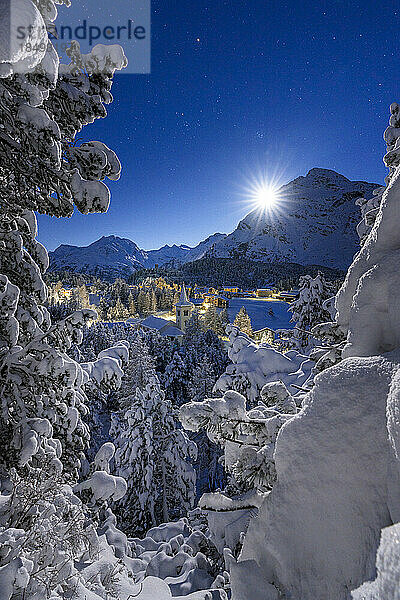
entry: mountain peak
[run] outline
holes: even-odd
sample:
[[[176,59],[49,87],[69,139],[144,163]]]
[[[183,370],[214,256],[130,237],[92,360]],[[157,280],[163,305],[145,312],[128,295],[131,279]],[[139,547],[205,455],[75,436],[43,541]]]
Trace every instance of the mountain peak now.
[[[337,179],[344,180],[348,181],[348,179],[344,176],[331,169],[319,168],[316,167],[309,170],[306,176],[306,178],[326,177],[326,178],[333,179]]]
[[[354,201],[360,197],[371,197],[376,184],[358,181],[351,181],[344,176],[330,169],[313,168],[305,176],[301,176],[281,187],[282,201],[276,210],[266,211],[259,208],[252,211],[240,221],[236,229],[224,239],[216,244],[213,252],[216,257],[244,258],[261,261],[295,262],[304,265],[316,264],[324,266],[346,269],[360,245],[356,230],[356,226],[360,219],[360,212]]]

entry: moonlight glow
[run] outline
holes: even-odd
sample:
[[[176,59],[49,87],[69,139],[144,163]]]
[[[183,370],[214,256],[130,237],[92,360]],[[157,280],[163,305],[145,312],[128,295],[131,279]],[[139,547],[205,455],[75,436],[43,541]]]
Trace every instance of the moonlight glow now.
[[[252,174],[246,177],[241,187],[241,194],[242,198],[241,203],[247,211],[256,211],[260,219],[267,216],[272,219],[279,215],[283,217],[287,208],[287,200],[283,183],[283,167],[272,168],[270,164],[269,169],[259,167],[254,169]]]
[[[269,209],[275,206],[278,201],[278,196],[277,191],[274,187],[270,186],[261,186],[256,192],[254,199],[259,207],[265,209]]]

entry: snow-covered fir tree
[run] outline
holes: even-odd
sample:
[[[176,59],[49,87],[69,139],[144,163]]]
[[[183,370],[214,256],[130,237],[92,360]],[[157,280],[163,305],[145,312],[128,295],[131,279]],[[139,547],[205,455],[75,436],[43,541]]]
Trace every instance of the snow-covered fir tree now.
[[[239,311],[236,316],[234,322],[234,326],[238,327],[241,331],[250,337],[253,335],[253,331],[250,317],[249,316],[245,307],[243,306]]]
[[[221,323],[224,329],[229,322],[228,313],[226,308],[224,308],[220,311],[219,315]]]
[[[157,310],[157,299],[156,294],[154,289],[152,289],[149,293],[149,306],[150,304],[149,310],[152,314],[156,312]]]
[[[142,288],[138,294],[136,306],[138,311],[140,315],[145,316],[149,314],[150,314],[151,310],[150,298],[149,294],[146,290]]]
[[[323,303],[332,296],[333,289],[331,284],[326,281],[322,273],[318,273],[315,279],[308,275],[301,277],[299,285],[299,297],[291,303],[289,308],[292,313],[291,321],[295,323],[295,327],[293,331],[282,331],[282,338],[288,340],[301,349],[305,350],[311,346],[313,342],[311,330],[314,326],[322,322],[329,320],[330,316],[328,309]]]
[[[109,318],[109,305],[107,301],[103,298],[100,301],[99,305],[96,310],[99,320],[103,321],[107,321]]]
[[[194,467],[197,475],[197,493],[199,497],[204,493],[212,491],[223,486],[225,480],[222,466],[219,460],[222,454],[220,448],[208,438],[205,431],[200,431],[190,437],[195,441],[198,448],[197,459],[194,463]],[[192,374],[188,387],[188,392],[190,400],[194,402],[200,402],[207,398],[211,395],[216,380],[216,376],[207,353],[203,355]]]
[[[200,401],[209,396],[216,380],[216,375],[210,362],[208,355],[204,354],[192,374],[188,384],[188,391],[191,401]]]
[[[114,307],[113,307],[109,310],[109,314],[112,320],[118,321],[119,320],[125,320],[130,316],[129,312],[122,303],[121,299],[119,298],[118,298],[116,303]]]
[[[3,598],[62,598],[92,594],[93,586],[88,580],[103,568],[96,561],[101,545],[96,526],[71,486],[76,483],[90,432],[82,420],[87,410],[83,387],[92,379],[99,384],[118,384],[123,374],[117,352],[81,366],[67,355],[68,348],[82,340],[82,327],[96,314],[86,308],[52,325],[45,306],[48,291],[42,277],[48,265],[47,251],[36,241],[37,229],[34,211],[60,217],[71,216],[75,205],[82,213],[105,212],[109,202],[109,192],[103,179],[119,179],[120,165],[115,154],[101,142],[75,143],[75,135],[85,125],[106,114],[104,104],[113,100],[110,91],[113,72],[127,63],[120,47],[95,46],[89,55],[81,55],[78,44],[72,43],[69,53],[71,64],[60,68],[57,54],[46,34],[57,13],[54,2],[20,0],[13,16],[32,24],[34,52],[24,50],[4,56],[5,46],[1,43],[0,96],[0,205],[0,283],[2,399],[0,463],[1,545],[0,585]],[[104,471],[101,477],[103,485],[101,493],[108,489],[110,498],[118,499],[119,480]],[[102,545],[108,552],[108,568],[112,570],[117,560],[105,534]],[[111,586],[99,577],[98,592],[115,597]],[[91,562],[91,576],[76,567],[82,560]],[[127,567],[120,563],[120,582],[127,574]],[[5,22],[1,35],[8,39],[11,34]],[[127,348],[120,346],[118,354],[127,354]]]
[[[253,488],[263,492],[273,487],[276,477],[273,455],[276,438],[280,427],[297,412],[296,404],[284,384],[276,382],[263,386],[259,404],[250,411],[246,411],[246,397],[234,391],[227,391],[222,398],[206,399],[202,402],[192,402],[185,405],[180,409],[180,417],[185,429],[196,432],[204,428],[211,441],[221,445],[225,453],[225,469],[233,475],[226,492],[236,494],[246,492]]]
[[[115,457],[116,473],[127,481],[128,491],[116,508],[126,531],[136,535],[144,532],[150,527],[180,516],[193,507],[195,496],[195,471],[188,461],[196,459],[196,446],[176,424],[174,410],[170,401],[166,399],[156,376],[142,392],[139,388],[129,402],[130,407],[123,416],[125,423],[119,436],[115,441],[117,449]]]
[[[129,406],[130,399],[137,389],[143,390],[156,376],[155,366],[155,362],[150,353],[144,337],[138,330],[135,336],[130,339],[129,357],[130,356],[128,365],[125,369],[124,375],[121,386],[116,395],[118,406],[121,410],[126,410]]]
[[[188,401],[188,393],[187,389],[188,385],[188,370],[187,365],[177,351],[173,354],[172,358],[166,368],[163,379],[163,384],[167,399],[171,401],[174,406],[180,406]]]
[[[151,330],[144,332],[142,332],[143,338],[149,350],[150,355],[154,359],[156,371],[160,377],[165,371],[174,351],[174,347],[167,338],[160,335],[157,331]]]
[[[224,335],[224,328],[219,314],[215,306],[211,305],[207,310],[203,318],[204,326],[206,330],[210,330],[219,335]]]
[[[129,315],[130,317],[134,317],[137,315],[137,311],[134,298],[132,294],[133,293],[130,293],[128,301],[128,307]]]

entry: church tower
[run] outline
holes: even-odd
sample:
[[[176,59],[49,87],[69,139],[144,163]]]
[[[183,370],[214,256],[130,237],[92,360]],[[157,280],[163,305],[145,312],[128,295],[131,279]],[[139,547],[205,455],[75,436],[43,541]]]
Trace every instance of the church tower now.
[[[194,309],[194,304],[188,300],[186,291],[184,283],[181,287],[181,292],[179,302],[175,304],[176,314],[176,323],[179,329],[185,331],[187,323],[190,319]]]

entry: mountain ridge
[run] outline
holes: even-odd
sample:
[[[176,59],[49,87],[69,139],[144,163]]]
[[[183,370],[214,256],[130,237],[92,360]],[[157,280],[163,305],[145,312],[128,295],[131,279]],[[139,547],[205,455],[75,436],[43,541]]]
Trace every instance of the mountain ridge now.
[[[380,185],[363,181],[352,181],[333,170],[314,167],[304,176],[300,176],[278,189],[279,201],[276,211],[253,210],[243,217],[230,234],[214,233],[194,247],[185,245],[167,244],[156,250],[144,250],[131,240],[114,235],[104,236],[84,247],[62,244],[50,253],[50,268],[54,270],[63,269],[109,276],[128,276],[138,269],[158,266],[176,266],[205,257],[226,258],[243,258],[264,262],[294,262],[306,265],[317,264],[329,267],[346,269],[359,247],[356,226],[360,219],[360,212],[355,203],[356,199],[364,196],[371,197],[373,190]]]
[[[237,228],[213,247],[214,257],[247,258],[253,260],[294,262],[306,265],[319,264],[324,266],[345,269],[351,264],[353,256],[359,248],[356,227],[361,218],[360,212],[355,203],[356,199],[364,196],[371,197],[378,184],[361,181],[352,181],[340,174],[328,169],[313,168],[304,176],[300,176],[280,188],[277,193],[279,197],[278,210],[264,213],[261,209],[256,209],[247,214],[238,224]]]

